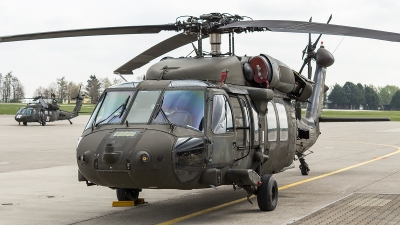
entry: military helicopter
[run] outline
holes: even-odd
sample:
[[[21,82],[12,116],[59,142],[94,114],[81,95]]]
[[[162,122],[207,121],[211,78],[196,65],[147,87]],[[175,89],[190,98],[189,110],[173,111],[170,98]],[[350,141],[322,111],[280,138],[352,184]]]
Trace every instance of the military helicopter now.
[[[76,101],[75,109],[71,112],[63,110],[60,110],[54,93],[51,93],[51,103],[47,103],[41,95],[32,99],[39,102],[35,103],[30,103],[23,107],[18,110],[15,116],[15,120],[20,124],[22,122],[26,127],[29,122],[37,122],[43,126],[45,126],[47,122],[53,122],[59,120],[68,120],[72,126],[71,119],[78,116],[78,112],[79,112],[81,108],[84,95],[80,95],[80,88],[78,94],[75,98],[71,98]]]
[[[194,57],[166,57],[149,67],[144,81],[124,83],[107,88],[102,95],[77,143],[76,156],[78,167],[78,180],[86,182],[87,186],[99,185],[115,189],[118,200],[136,200],[143,189],[196,189],[228,185],[245,190],[248,198],[255,194],[261,211],[273,211],[278,202],[278,184],[272,175],[291,168],[295,159],[299,160],[302,175],[307,175],[310,169],[305,160],[306,152],[317,140],[320,134],[320,122],[334,120],[321,117],[323,95],[328,89],[325,83],[326,69],[334,63],[334,56],[322,45],[316,50],[320,37],[312,44],[311,37],[303,53],[305,57],[301,70],[297,72],[273,57],[263,53],[256,56],[236,56],[234,49],[234,34],[264,31],[327,34],[352,36],[399,42],[400,34],[345,26],[308,22],[277,20],[246,20],[244,16],[218,13],[209,13],[198,17],[190,16],[170,24],[86,29],[61,31],[1,37],[0,42],[67,37],[103,35],[156,33],[162,31],[175,31],[180,33],[152,47],[115,70],[115,74],[132,74],[132,70],[136,69],[174,49],[192,43]],[[222,34],[228,35],[229,50],[226,54],[221,51]],[[208,38],[212,49],[209,53],[204,53],[202,40]],[[303,117],[299,103],[307,103],[307,110]],[[300,74],[306,64],[309,68],[307,77]],[[313,80],[311,63],[314,59],[316,64]],[[197,48],[193,43],[197,41]]]

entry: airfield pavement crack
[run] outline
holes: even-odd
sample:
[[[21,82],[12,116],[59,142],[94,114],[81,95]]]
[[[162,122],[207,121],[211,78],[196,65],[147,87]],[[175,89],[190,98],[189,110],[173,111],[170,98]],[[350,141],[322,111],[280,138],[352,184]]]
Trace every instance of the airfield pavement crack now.
[[[388,175],[369,184],[366,185],[358,189],[353,191],[353,193],[354,193],[363,189],[374,184],[387,178],[391,176],[395,175],[395,174],[400,172],[400,170],[396,171],[395,172]]]

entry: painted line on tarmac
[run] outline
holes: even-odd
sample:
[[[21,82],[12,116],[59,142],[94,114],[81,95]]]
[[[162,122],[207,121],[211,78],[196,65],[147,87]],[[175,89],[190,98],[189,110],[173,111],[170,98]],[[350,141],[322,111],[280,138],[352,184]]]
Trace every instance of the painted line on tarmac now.
[[[371,163],[384,158],[400,153],[400,147],[396,146],[381,144],[368,143],[360,142],[354,142],[356,143],[374,145],[385,146],[390,147],[397,148],[397,151],[369,160],[352,166],[347,167],[337,170],[324,174],[304,180],[279,187],[278,190],[282,190],[286,189],[306,183],[312,181],[327,177],[328,176],[343,172],[360,166]],[[232,205],[246,201],[247,201],[247,198],[243,198],[237,200],[226,203],[213,207],[203,210],[184,216],[164,222],[156,224],[158,225],[168,225],[177,223],[192,218],[212,212]],[[250,198],[254,198],[256,196],[254,196]]]

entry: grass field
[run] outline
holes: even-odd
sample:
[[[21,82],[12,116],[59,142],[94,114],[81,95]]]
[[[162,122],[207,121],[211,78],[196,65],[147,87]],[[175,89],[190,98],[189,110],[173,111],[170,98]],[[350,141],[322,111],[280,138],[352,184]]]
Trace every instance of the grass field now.
[[[19,103],[0,103],[0,115],[11,115],[15,114],[18,110],[19,108],[27,106],[25,105],[27,104]],[[91,114],[94,109],[95,105],[93,104],[83,104],[80,112],[78,113],[83,114]],[[62,104],[58,106],[60,106],[60,109],[67,111],[73,111],[75,104]]]
[[[324,110],[322,114],[322,116],[329,117],[352,117],[350,118],[359,117],[382,117],[386,118],[386,117],[391,119],[391,121],[400,121],[400,111],[390,111],[370,110]]]
[[[324,110],[321,116],[328,117],[383,117],[387,117],[391,119],[391,121],[400,121],[400,111],[381,111],[359,110]],[[12,115],[16,113],[20,107],[26,106],[26,104],[16,103],[0,103],[0,115]],[[94,109],[95,105],[93,104],[83,104],[81,109],[80,114],[91,114]],[[65,104],[60,105],[60,109],[68,111],[73,111],[75,104]]]

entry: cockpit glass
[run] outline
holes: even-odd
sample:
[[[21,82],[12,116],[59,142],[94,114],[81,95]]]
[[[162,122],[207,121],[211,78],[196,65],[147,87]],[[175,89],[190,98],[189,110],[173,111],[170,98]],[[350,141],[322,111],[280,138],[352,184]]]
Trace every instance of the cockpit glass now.
[[[189,127],[203,131],[204,103],[204,92],[197,90],[166,90],[161,100],[162,107],[162,111],[160,110],[156,111],[156,114],[153,123],[166,123],[170,122],[176,125],[182,126]],[[164,118],[167,117],[168,121]]]
[[[105,93],[105,94],[96,107],[91,118],[90,119],[86,129],[93,123],[97,126],[101,124],[115,124],[120,123],[126,111],[126,109],[133,97],[135,91],[110,91]]]
[[[130,111],[126,119],[129,123],[148,123],[148,122],[153,111],[156,105],[161,92],[161,90],[157,90],[153,91],[139,91],[134,101]]]

